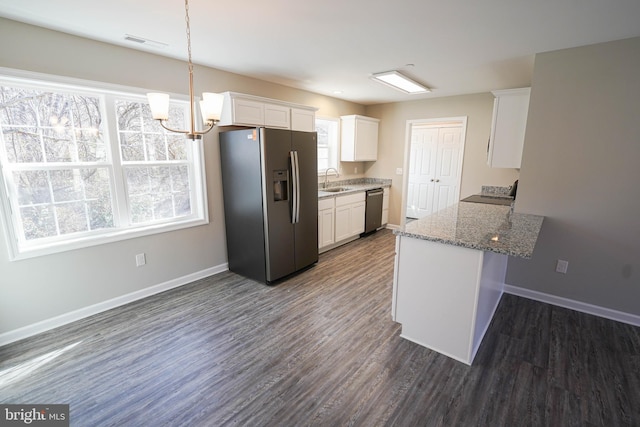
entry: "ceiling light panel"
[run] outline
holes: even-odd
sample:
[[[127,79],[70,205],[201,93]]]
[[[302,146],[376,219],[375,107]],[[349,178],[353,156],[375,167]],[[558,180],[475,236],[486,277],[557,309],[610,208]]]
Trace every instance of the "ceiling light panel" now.
[[[410,79],[397,71],[390,71],[388,72],[372,74],[372,79],[408,94],[417,94],[430,92],[429,88],[425,87],[425,86]]]
[[[160,48],[166,48],[169,44],[165,43],[144,38],[145,37],[134,36],[136,35],[125,34],[125,35],[124,39],[128,41],[149,46]]]

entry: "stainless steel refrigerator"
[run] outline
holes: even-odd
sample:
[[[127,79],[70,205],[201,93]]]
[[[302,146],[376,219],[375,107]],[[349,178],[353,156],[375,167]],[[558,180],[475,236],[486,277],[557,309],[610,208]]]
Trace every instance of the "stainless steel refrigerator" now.
[[[265,128],[252,128],[221,132],[219,136],[228,260],[230,270],[246,277],[269,284],[318,262],[318,242],[317,219],[318,214],[317,133]]]

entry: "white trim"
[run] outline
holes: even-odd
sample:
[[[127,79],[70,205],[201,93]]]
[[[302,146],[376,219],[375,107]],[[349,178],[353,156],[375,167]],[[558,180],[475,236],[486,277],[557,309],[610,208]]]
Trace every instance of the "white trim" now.
[[[324,177],[327,170],[331,168],[335,168],[337,173],[336,178],[339,177],[339,173],[341,158],[340,159],[341,145],[341,122],[340,118],[336,117],[324,116],[316,116],[314,130],[317,131],[318,121],[322,121],[333,122],[336,124],[336,132],[333,139],[335,143],[334,150],[335,161],[333,165],[331,164],[325,169],[318,169],[318,177],[320,178]],[[329,147],[330,152],[332,147]],[[329,159],[331,161],[331,154]]]
[[[44,245],[44,244],[25,249],[21,252],[14,248],[10,241],[6,241],[9,249],[9,262],[17,261],[79,249],[95,246],[141,237],[184,229],[209,224],[208,219],[199,219],[191,219],[169,223],[152,224],[143,227],[114,229],[107,232],[99,231],[95,233],[90,233],[77,239],[62,241]],[[7,232],[13,229],[12,225],[8,225]]]
[[[31,80],[33,84],[44,85],[47,87],[56,86],[61,89],[68,90],[77,90],[83,92],[95,93],[96,89],[107,93],[120,95],[130,96],[133,94],[145,97],[147,92],[153,91],[155,89],[137,87],[78,78],[18,69],[0,67],[0,74],[4,80],[11,80],[19,83],[24,84],[24,80]],[[171,98],[175,98],[189,103],[189,96],[184,94],[169,92]]]
[[[73,311],[7,332],[0,334],[0,347],[11,343],[70,323],[150,296],[175,288],[188,284],[197,280],[221,273],[228,270],[228,263],[219,265],[174,279],[127,294]]]
[[[461,155],[458,174],[458,200],[460,195],[462,180],[462,173],[464,165],[464,155],[466,144],[466,134],[467,130],[468,116],[460,116],[456,117],[450,117],[423,119],[414,119],[406,121],[405,141],[404,152],[402,186],[401,201],[401,226],[406,225],[406,209],[407,199],[411,145],[411,139],[413,126],[422,124],[427,125],[436,125],[440,124],[447,125],[458,125],[462,128],[461,139],[462,146],[461,151]]]
[[[581,312],[636,326],[640,326],[640,316],[590,304],[540,292],[506,284],[505,283],[504,292],[514,295],[522,297]]]
[[[352,236],[329,245],[323,247],[319,249],[319,254],[323,253],[341,246],[359,239],[361,235],[357,234],[359,235]]]
[[[423,347],[431,350],[464,364],[468,366],[472,366],[472,362],[465,360],[458,355],[453,354],[449,352],[442,350],[437,347],[429,345],[421,341],[411,337],[406,336],[400,333],[400,337],[406,340],[414,343]]]

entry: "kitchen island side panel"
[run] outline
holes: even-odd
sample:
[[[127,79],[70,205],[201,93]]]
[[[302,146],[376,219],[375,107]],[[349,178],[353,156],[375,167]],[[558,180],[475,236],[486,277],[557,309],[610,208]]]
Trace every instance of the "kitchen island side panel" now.
[[[471,360],[473,360],[493,317],[503,294],[508,259],[507,255],[490,252],[483,252],[482,271],[479,286],[478,299],[475,317],[473,345]]]
[[[409,237],[401,236],[398,246],[398,256],[395,311],[396,321],[402,324],[402,337],[467,364],[471,364],[478,298],[483,264],[483,252]]]

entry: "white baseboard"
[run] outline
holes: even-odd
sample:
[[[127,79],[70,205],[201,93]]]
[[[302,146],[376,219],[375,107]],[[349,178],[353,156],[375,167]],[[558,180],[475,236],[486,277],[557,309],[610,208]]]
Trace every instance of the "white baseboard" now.
[[[504,291],[507,293],[542,302],[605,318],[616,321],[629,324],[636,326],[640,326],[640,316],[615,310],[565,298],[511,285],[505,284]]]
[[[137,300],[163,292],[228,270],[228,263],[217,266],[183,276],[160,284],[151,286],[140,290],[70,312],[7,332],[0,334],[0,347],[8,344],[52,329],[126,304]]]
[[[391,224],[386,224],[385,228],[393,230],[399,230],[401,227],[399,225]]]

